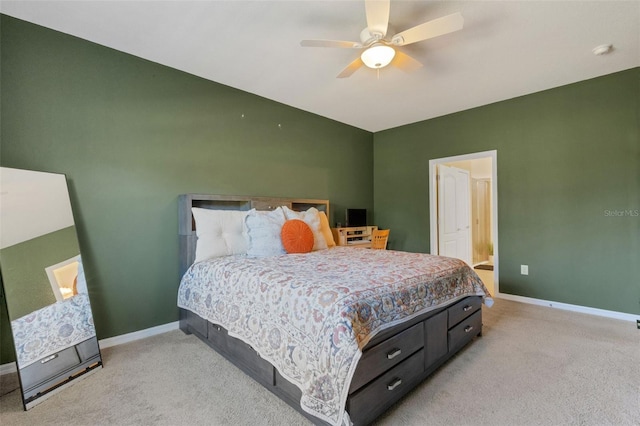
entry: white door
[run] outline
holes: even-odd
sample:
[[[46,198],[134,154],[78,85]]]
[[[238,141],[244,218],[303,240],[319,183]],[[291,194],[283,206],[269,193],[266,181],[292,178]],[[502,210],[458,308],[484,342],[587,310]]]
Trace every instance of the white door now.
[[[467,264],[472,265],[471,235],[470,192],[470,173],[462,169],[438,164],[438,215],[439,255],[458,258],[464,260]]]

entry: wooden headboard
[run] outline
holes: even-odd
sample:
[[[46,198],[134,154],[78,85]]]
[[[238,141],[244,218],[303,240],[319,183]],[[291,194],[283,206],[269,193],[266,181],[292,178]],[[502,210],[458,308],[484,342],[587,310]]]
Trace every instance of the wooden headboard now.
[[[178,200],[179,240],[180,273],[181,277],[194,262],[197,237],[195,232],[196,226],[190,208],[195,207],[217,210],[236,210],[247,211],[252,209],[261,210],[272,210],[280,206],[286,206],[295,211],[303,211],[313,207],[325,212],[329,218],[329,200],[285,198],[220,195],[198,194],[181,194]]]

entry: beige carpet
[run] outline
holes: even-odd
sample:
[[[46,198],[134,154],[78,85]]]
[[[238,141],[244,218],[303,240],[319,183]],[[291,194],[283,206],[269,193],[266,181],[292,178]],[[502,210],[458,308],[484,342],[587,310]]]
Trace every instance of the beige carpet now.
[[[497,299],[493,309],[484,308],[484,334],[397,404],[378,421],[381,425],[640,425],[640,332],[633,323],[601,318]],[[162,335],[104,350],[104,369],[64,390],[27,412],[23,412],[15,382],[15,375],[4,375],[1,379],[4,396],[0,397],[0,422],[2,426],[27,425],[307,425],[308,421],[195,338],[177,330]]]

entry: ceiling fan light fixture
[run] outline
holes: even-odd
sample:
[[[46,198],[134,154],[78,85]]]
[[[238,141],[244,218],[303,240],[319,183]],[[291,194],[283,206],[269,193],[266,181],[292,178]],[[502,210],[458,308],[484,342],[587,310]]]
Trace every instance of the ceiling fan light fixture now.
[[[377,43],[365,50],[361,55],[361,59],[366,66],[373,69],[377,69],[382,68],[388,65],[393,59],[395,55],[395,50],[390,46],[384,45],[386,44]]]

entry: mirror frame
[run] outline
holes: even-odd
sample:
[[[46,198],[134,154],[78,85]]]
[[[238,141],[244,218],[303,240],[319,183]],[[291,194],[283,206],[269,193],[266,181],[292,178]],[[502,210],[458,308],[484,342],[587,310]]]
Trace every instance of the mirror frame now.
[[[24,409],[28,410],[79,379],[87,377],[103,367],[102,358],[95,329],[68,189],[66,176],[62,174],[0,167],[0,226],[5,230],[0,237],[0,274],[14,345],[15,359]],[[77,263],[71,296],[63,297],[59,287],[57,292],[53,285],[59,285],[51,268],[74,262],[75,259]]]

